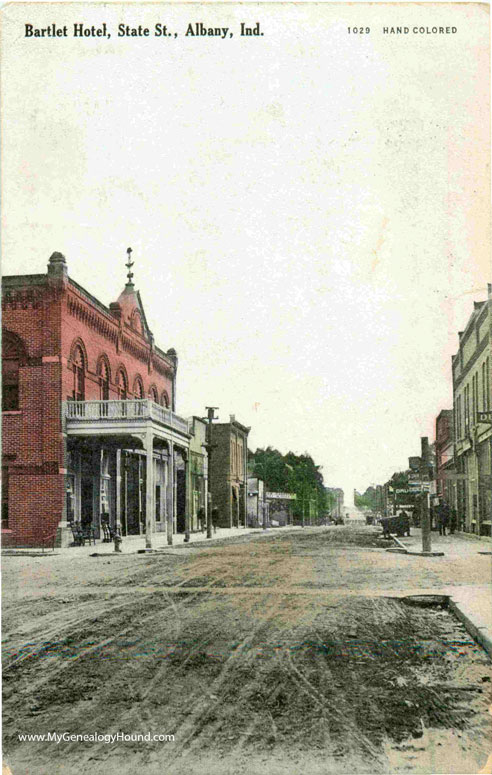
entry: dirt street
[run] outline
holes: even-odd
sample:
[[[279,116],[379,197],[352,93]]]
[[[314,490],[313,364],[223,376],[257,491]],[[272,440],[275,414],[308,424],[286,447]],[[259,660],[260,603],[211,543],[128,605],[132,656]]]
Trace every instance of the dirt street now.
[[[4,758],[14,775],[73,774],[83,772],[108,775],[139,772],[145,775],[226,774],[309,775],[356,772],[475,773],[484,766],[491,749],[490,703],[492,663],[447,610],[438,604],[428,607],[410,605],[392,597],[391,590],[457,584],[485,584],[490,575],[490,557],[426,559],[387,553],[372,527],[314,529],[238,538],[236,542],[161,552],[150,555],[3,557]],[[53,732],[104,736],[118,733],[174,736],[174,740],[20,741],[17,735]]]

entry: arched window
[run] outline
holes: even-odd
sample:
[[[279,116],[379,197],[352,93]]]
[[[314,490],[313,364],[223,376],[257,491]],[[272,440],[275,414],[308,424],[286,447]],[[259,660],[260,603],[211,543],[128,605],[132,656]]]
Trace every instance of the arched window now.
[[[136,331],[137,333],[142,334],[143,330],[140,312],[136,308],[132,313],[130,325],[132,329]]]
[[[73,351],[73,367],[74,377],[73,398],[77,401],[85,401],[85,373],[86,365],[83,350],[78,344]]]
[[[158,403],[158,395],[156,387],[154,385],[150,387],[149,393],[149,397],[153,402]]]
[[[100,388],[100,399],[105,401],[109,400],[109,395],[110,373],[109,366],[106,357],[101,357],[98,364],[98,373]]]
[[[144,396],[144,391],[143,384],[141,379],[138,375],[135,379],[134,383],[133,392],[136,399],[142,399],[146,396]]]
[[[118,370],[116,382],[118,387],[119,400],[127,400],[128,388],[128,383],[125,372],[121,369]]]
[[[24,351],[21,340],[14,335],[8,332],[4,332],[2,340],[2,411],[15,411],[19,409],[19,366],[24,355]]]
[[[169,408],[170,406],[170,402],[169,397],[166,391],[163,391],[161,395],[161,405],[164,407]]]

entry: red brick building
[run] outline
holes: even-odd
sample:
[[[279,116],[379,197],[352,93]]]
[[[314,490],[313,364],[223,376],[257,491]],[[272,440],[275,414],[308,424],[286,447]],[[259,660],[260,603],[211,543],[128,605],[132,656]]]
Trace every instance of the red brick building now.
[[[67,545],[72,539],[71,522],[93,529],[96,538],[100,537],[102,520],[126,535],[146,533],[148,545],[153,532],[166,530],[169,543],[175,531],[184,531],[187,512],[187,464],[190,434],[187,421],[175,414],[177,357],[173,348],[165,352],[156,346],[147,322],[141,299],[132,282],[132,272],[118,300],[106,307],[68,276],[65,258],[59,252],[51,255],[47,275],[4,276],[2,292],[3,321],[2,330],[3,382],[2,534],[5,544],[37,546],[56,532],[58,545]]]
[[[453,410],[442,410],[436,419],[436,439],[435,443],[436,457],[436,494],[439,499],[446,502],[449,506],[454,508],[454,501],[453,492],[456,485],[455,477],[454,456],[454,427]]]

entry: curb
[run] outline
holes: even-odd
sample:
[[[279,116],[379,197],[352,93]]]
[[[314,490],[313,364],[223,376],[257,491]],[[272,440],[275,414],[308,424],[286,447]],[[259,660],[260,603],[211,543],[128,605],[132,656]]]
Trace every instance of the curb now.
[[[393,541],[397,544],[397,548],[389,548],[385,550],[388,552],[406,554],[412,556],[428,557],[432,557],[445,556],[445,552],[435,551],[428,552],[418,551],[414,551],[407,548],[396,536],[392,535],[391,537]]]
[[[492,660],[492,631],[489,627],[476,625],[462,609],[459,603],[449,596],[449,609],[462,623],[467,631],[477,643],[481,645],[487,653]]]

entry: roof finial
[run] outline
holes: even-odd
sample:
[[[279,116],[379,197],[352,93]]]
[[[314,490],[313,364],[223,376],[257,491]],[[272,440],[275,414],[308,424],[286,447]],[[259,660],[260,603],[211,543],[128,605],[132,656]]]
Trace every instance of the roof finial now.
[[[128,281],[126,285],[126,287],[133,287],[133,283],[132,280],[133,276],[134,276],[132,271],[131,273],[131,269],[134,264],[135,263],[131,260],[132,248],[128,246],[127,250],[128,260],[126,264],[126,266],[128,269],[127,278],[128,276]]]

